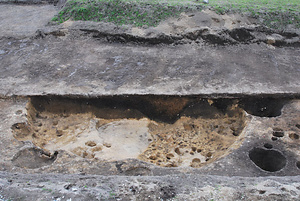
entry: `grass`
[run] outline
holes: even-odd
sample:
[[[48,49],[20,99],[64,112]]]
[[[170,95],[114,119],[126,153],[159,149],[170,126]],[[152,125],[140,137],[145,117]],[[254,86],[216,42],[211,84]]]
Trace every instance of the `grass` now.
[[[296,28],[300,28],[300,0],[211,0],[210,5],[216,12],[222,14],[230,12],[244,13],[250,16],[255,18],[259,18],[262,24],[272,28],[279,29],[284,29],[287,25],[291,24],[295,25]]]
[[[191,0],[69,0],[64,8],[51,20],[56,22],[61,23],[69,19],[75,20],[112,22],[119,25],[130,24],[138,27],[145,26],[156,26],[162,21],[170,17],[177,17],[181,12],[198,11],[207,8],[214,10],[219,14],[230,13],[242,13],[259,19],[261,23],[269,27],[277,29],[284,29],[289,24],[293,24],[296,28],[300,28],[300,0],[216,0],[210,0],[209,4],[203,4],[201,0],[199,2]]]
[[[157,3],[141,2],[131,2],[120,0],[70,0],[67,4],[52,20],[61,23],[71,18],[73,20],[98,21],[112,22],[120,25],[127,24],[131,24],[138,27],[146,25],[149,26],[156,26],[160,22],[165,19],[172,16],[177,16],[182,12],[186,10],[181,6],[172,6],[164,4]]]

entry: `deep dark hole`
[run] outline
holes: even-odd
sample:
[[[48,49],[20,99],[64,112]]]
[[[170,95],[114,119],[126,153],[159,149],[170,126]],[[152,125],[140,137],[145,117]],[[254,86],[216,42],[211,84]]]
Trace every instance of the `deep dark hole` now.
[[[253,39],[254,38],[249,31],[244,28],[237,28],[239,29],[234,29],[230,32],[229,33],[230,36],[236,40],[239,41],[245,42]]]
[[[273,131],[273,136],[278,137],[283,137],[284,135],[284,131],[283,130],[278,128],[274,128]]]
[[[300,161],[297,161],[296,164],[297,168],[300,169]]]
[[[279,138],[275,137],[270,138],[273,140],[271,141],[274,141],[279,140],[277,139]]]
[[[249,156],[252,161],[260,168],[263,170],[271,172],[275,172],[280,170],[285,167],[286,163],[286,158],[281,152],[274,150],[267,150],[260,148],[254,148],[249,152]]]
[[[260,189],[259,194],[263,194],[267,191],[264,190],[261,190]]]
[[[247,98],[241,99],[240,103],[240,107],[241,107],[248,113],[256,116],[265,117],[273,117],[280,116],[282,107],[284,106],[287,101],[288,100],[283,99],[267,97],[268,98],[262,98],[251,97]]]
[[[272,149],[273,147],[273,145],[268,143],[266,143],[265,142],[264,147],[268,149]]]

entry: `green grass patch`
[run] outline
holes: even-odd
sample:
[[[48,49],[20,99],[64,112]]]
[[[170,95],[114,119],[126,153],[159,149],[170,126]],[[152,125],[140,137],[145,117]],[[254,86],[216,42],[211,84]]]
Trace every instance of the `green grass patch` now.
[[[284,0],[210,0],[210,7],[220,14],[229,13],[241,13],[246,14],[252,17],[257,18],[261,21],[262,24],[267,26],[271,28],[280,29],[284,29],[287,25],[291,24],[295,25],[296,28],[300,28],[300,0],[288,0],[290,1]]]
[[[99,21],[112,22],[119,25],[127,24],[131,24],[138,27],[146,25],[147,26],[156,26],[162,21],[170,17],[176,17],[182,12],[199,11],[206,7],[213,10],[220,14],[231,13],[241,13],[256,18],[258,18],[261,23],[269,27],[277,29],[284,29],[289,24],[293,24],[296,28],[300,28],[300,0],[216,0],[210,0],[208,4],[203,4],[201,0],[197,1],[187,0],[69,0],[64,8],[51,20],[53,21],[61,23],[71,18],[72,20]]]
[[[191,8],[182,6],[157,3],[141,2],[131,2],[120,0],[72,0],[67,2],[66,6],[51,20],[56,21],[61,23],[71,18],[73,20],[95,21],[99,21],[112,22],[119,25],[127,24],[131,24],[138,27],[146,25],[149,26],[156,26],[160,22],[170,17],[177,16],[182,12],[186,11],[191,10]]]

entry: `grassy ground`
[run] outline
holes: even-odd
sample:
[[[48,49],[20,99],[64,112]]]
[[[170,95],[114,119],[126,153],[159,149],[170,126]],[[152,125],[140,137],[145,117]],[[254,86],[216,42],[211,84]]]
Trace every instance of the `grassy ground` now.
[[[243,13],[260,19],[261,23],[269,27],[279,29],[284,29],[289,24],[293,24],[296,28],[300,28],[300,0],[216,0],[210,0],[209,4],[203,4],[201,0],[197,1],[189,0],[69,0],[65,7],[51,20],[61,23],[69,19],[78,20],[104,21],[109,22],[113,22],[120,25],[125,24],[131,24],[135,26],[155,26],[160,22],[169,17],[176,17],[182,12],[195,11],[199,11],[205,8],[211,9],[221,14],[234,12]]]
[[[233,12],[245,13],[253,17],[258,18],[263,22],[261,23],[271,28],[280,29],[284,29],[289,24],[294,24],[296,28],[300,28],[300,0],[211,0],[210,4],[213,9],[220,13]]]

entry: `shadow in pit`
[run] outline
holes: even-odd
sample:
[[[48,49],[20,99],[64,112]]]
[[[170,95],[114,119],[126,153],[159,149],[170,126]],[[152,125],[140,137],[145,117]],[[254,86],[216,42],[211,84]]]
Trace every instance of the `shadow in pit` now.
[[[286,166],[287,160],[285,156],[280,152],[276,150],[269,150],[272,147],[268,146],[271,144],[264,144],[267,146],[265,146],[268,150],[262,148],[256,148],[256,147],[251,150],[250,149],[249,155],[250,159],[260,168],[263,170],[270,172],[274,172],[278,171],[282,169]]]
[[[255,116],[264,117],[274,117],[279,116],[281,115],[281,111],[283,107],[290,99],[286,98],[264,97],[249,97],[245,98],[242,98],[239,102],[239,106],[245,110],[248,113]]]
[[[218,99],[212,100],[200,98],[196,96],[188,96],[184,97],[178,96],[165,96],[147,95],[137,96],[133,95],[131,96],[104,96],[97,98],[68,97],[54,96],[35,96],[30,98],[30,107],[32,107],[36,110],[37,114],[45,111],[57,114],[73,114],[92,112],[97,118],[112,119],[130,118],[139,119],[146,117],[154,121],[172,124],[177,121],[180,117],[185,116],[195,118],[199,117],[206,118],[215,118],[224,115],[230,116],[230,117],[243,112],[238,108],[233,108],[232,105],[237,103],[237,99]]]
[[[299,170],[300,170],[297,166],[297,158],[298,158],[297,154],[292,151],[287,149],[285,144],[278,141],[274,142],[270,140],[262,140],[256,139],[245,147],[241,148],[246,151],[244,153],[248,155],[248,160],[243,162],[245,166],[251,172],[258,176],[288,176],[286,175],[292,176],[300,174]]]

